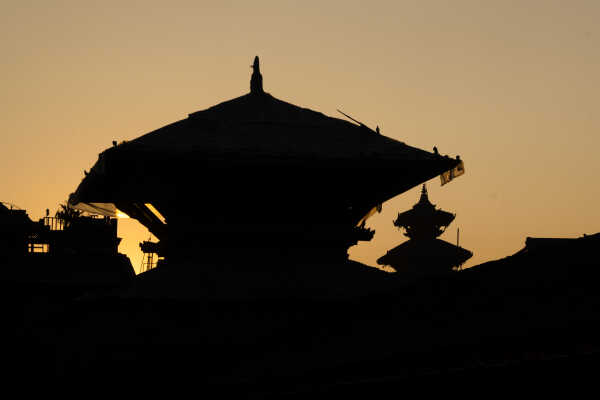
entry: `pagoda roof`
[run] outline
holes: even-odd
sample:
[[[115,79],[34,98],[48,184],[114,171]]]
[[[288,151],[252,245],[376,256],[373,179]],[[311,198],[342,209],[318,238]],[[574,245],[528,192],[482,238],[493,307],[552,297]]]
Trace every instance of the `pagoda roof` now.
[[[442,269],[448,265],[452,266],[461,265],[473,255],[471,251],[439,239],[433,239],[424,241],[408,240],[390,250],[383,256],[378,259],[377,263],[381,265],[388,265],[401,268],[404,264],[408,267],[420,264]]]
[[[421,183],[455,167],[460,162],[456,159],[422,150],[385,136],[361,123],[350,122],[280,100],[262,90],[262,75],[257,79],[258,59],[255,60],[250,93],[190,114],[184,119],[165,126],[132,140],[116,144],[101,153],[97,162],[86,175],[69,201],[74,207],[79,203],[104,203],[98,209],[109,209],[111,204],[135,201],[139,203],[152,202],[154,198],[180,190],[192,190],[197,177],[213,167],[239,171],[227,181],[231,188],[250,179],[260,183],[269,179],[296,189],[313,187],[309,184],[317,179],[328,183],[331,193],[343,190],[368,194],[373,204],[361,204],[359,208],[363,215],[371,208]],[[302,182],[297,178],[289,179],[284,172],[289,167],[302,174]],[[247,172],[254,166],[260,168],[269,167],[268,172],[258,175]],[[343,182],[335,182],[339,186],[332,186],[337,177],[343,177]],[[330,172],[325,176],[321,173],[325,168]],[[329,194],[322,193],[322,199]]]
[[[394,221],[394,225],[399,227],[404,226],[414,226],[415,224],[422,223],[426,221],[430,221],[440,226],[447,226],[455,219],[455,214],[440,209],[436,209],[434,204],[429,201],[426,187],[423,183],[420,199],[412,208],[404,212],[398,214],[398,218]]]
[[[185,119],[172,123],[119,146],[112,151],[123,150],[147,152],[205,155],[228,158],[238,155],[243,155],[255,158],[275,158],[288,159],[292,158],[353,159],[363,158],[367,156],[383,159],[438,160],[441,156],[416,148],[380,134],[362,125],[357,124],[289,103],[264,92],[252,93],[247,94],[191,114]]]
[[[241,154],[253,157],[269,157],[352,158],[358,158],[367,155],[380,158],[395,158],[426,160],[435,160],[441,157],[410,146],[385,136],[348,116],[357,124],[305,108],[278,99],[263,90],[259,61],[256,56],[252,67],[254,71],[251,78],[250,93],[221,103],[204,110],[191,113],[187,118],[165,126],[142,136],[126,144],[127,148],[137,148],[141,150],[167,152],[205,154],[215,156],[229,157],[233,154]]]

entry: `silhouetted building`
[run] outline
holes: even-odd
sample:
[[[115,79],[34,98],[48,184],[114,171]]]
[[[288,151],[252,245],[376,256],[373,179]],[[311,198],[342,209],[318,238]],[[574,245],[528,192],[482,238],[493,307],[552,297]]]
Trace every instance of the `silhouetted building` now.
[[[28,253],[31,238],[38,233],[40,227],[35,225],[28,216],[25,210],[9,208],[0,202],[0,252],[5,257],[22,256]]]
[[[507,275],[514,274],[521,275],[527,272],[533,274],[547,274],[551,271],[562,271],[575,275],[576,268],[588,268],[596,274],[600,263],[598,252],[600,245],[600,233],[586,235],[576,238],[541,238],[527,237],[525,241],[525,247],[512,255],[501,259],[491,261],[472,267],[474,271],[491,269],[505,271]],[[564,269],[571,268],[571,270]]]
[[[133,277],[133,271],[127,257],[117,251],[121,240],[117,235],[117,220],[106,217],[98,217],[83,216],[67,207],[55,217],[46,216],[35,222],[30,219],[25,210],[9,208],[0,203],[0,252],[6,267],[0,276],[0,280],[14,280],[36,282],[63,282],[92,284],[99,283],[103,284],[111,282],[115,284],[126,282]]]
[[[390,250],[377,260],[378,264],[392,266],[398,273],[407,273],[415,275],[428,275],[448,272],[459,267],[467,260],[473,256],[471,251],[436,238],[442,234],[455,218],[455,214],[438,209],[429,201],[426,187],[423,183],[420,199],[410,210],[400,213],[394,223],[399,229],[404,229],[409,240]]]
[[[104,150],[98,160],[70,198],[70,204],[78,208],[110,215],[118,209],[141,222],[159,239],[167,264],[236,265],[241,269],[251,263],[251,268],[283,268],[291,264],[343,264],[347,259],[347,248],[360,240],[369,240],[373,233],[360,226],[364,216],[388,199],[457,166],[459,161],[418,149],[382,135],[364,125],[332,117],[282,101],[263,91],[258,57],[254,59],[250,93],[189,115],[186,119],[173,123],[135,139]]]

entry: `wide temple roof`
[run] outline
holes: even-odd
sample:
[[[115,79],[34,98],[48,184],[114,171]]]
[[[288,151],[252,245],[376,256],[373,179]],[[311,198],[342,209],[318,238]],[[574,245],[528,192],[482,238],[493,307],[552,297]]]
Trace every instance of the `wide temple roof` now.
[[[250,93],[191,114],[186,118],[158,129],[122,145],[124,149],[150,152],[155,151],[187,154],[192,153],[214,157],[230,157],[235,153],[253,157],[343,159],[358,159],[366,156],[386,159],[433,160],[440,157],[433,154],[407,145],[401,142],[379,134],[363,125],[359,125],[286,102],[264,93]]]
[[[342,119],[330,117],[318,112],[277,99],[263,90],[262,79],[258,57],[255,57],[253,67],[254,71],[251,78],[250,93],[216,105],[204,110],[191,113],[187,118],[163,127],[127,143],[128,148],[134,147],[138,149],[179,152],[193,152],[197,154],[209,154],[213,157],[221,155],[226,157],[234,153],[249,155],[255,157],[267,156],[272,157],[354,158],[366,155],[381,157],[412,159],[435,159],[434,155],[384,136],[360,123],[356,124]]]
[[[191,187],[200,175],[204,178],[203,184],[208,186],[212,167],[222,173],[224,169],[235,170],[227,181],[232,186],[250,179],[244,173],[253,167],[269,169],[268,175],[248,175],[255,182],[269,179],[291,185],[289,189],[294,187],[316,190],[310,183],[321,178],[325,188],[333,194],[341,190],[365,193],[373,201],[372,207],[425,181],[452,169],[459,163],[456,159],[422,150],[385,136],[361,123],[355,123],[330,116],[280,100],[262,90],[262,78],[256,58],[250,93],[190,114],[186,118],[155,130],[133,140],[116,144],[101,153],[98,160],[70,198],[70,203],[104,203],[88,209],[110,216],[116,202],[153,203],[156,196]],[[288,171],[293,167],[298,175],[291,182],[283,172],[276,176],[274,171]],[[360,210],[367,207],[361,198]],[[328,193],[319,193],[324,199]]]

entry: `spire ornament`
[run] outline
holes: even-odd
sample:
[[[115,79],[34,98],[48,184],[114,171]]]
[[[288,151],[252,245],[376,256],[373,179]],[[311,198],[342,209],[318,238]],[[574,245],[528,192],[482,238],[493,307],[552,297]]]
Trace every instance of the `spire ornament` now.
[[[254,61],[252,66],[253,70],[250,83],[250,93],[264,93],[263,90],[262,76],[260,72],[259,57],[255,55]]]

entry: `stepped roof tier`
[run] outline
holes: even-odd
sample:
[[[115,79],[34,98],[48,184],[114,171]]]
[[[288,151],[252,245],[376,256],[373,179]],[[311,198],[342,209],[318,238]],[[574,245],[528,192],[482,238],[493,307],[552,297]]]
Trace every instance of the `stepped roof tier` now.
[[[378,264],[391,266],[399,273],[407,273],[413,275],[433,275],[445,273],[452,267],[458,267],[474,255],[471,251],[439,239],[434,239],[430,240],[409,240],[388,251],[384,256],[380,257],[377,261]]]
[[[255,58],[250,93],[191,114],[187,117],[130,141],[117,144],[101,153],[98,160],[70,198],[70,204],[78,208],[113,216],[118,209],[137,219],[162,241],[168,241],[171,249],[197,251],[197,244],[206,249],[227,246],[234,242],[252,249],[267,243],[270,248],[293,245],[298,248],[317,248],[347,245],[355,240],[348,236],[356,225],[372,208],[401,193],[458,165],[458,160],[419,149],[380,134],[361,123],[356,124],[282,101],[263,91],[259,63]]]
[[[398,214],[398,218],[394,221],[394,225],[400,228],[405,228],[406,231],[405,236],[414,239],[432,239],[442,234],[444,230],[455,218],[455,214],[444,211],[440,209],[436,209],[434,204],[429,201],[426,187],[423,183],[420,199],[411,209]]]

